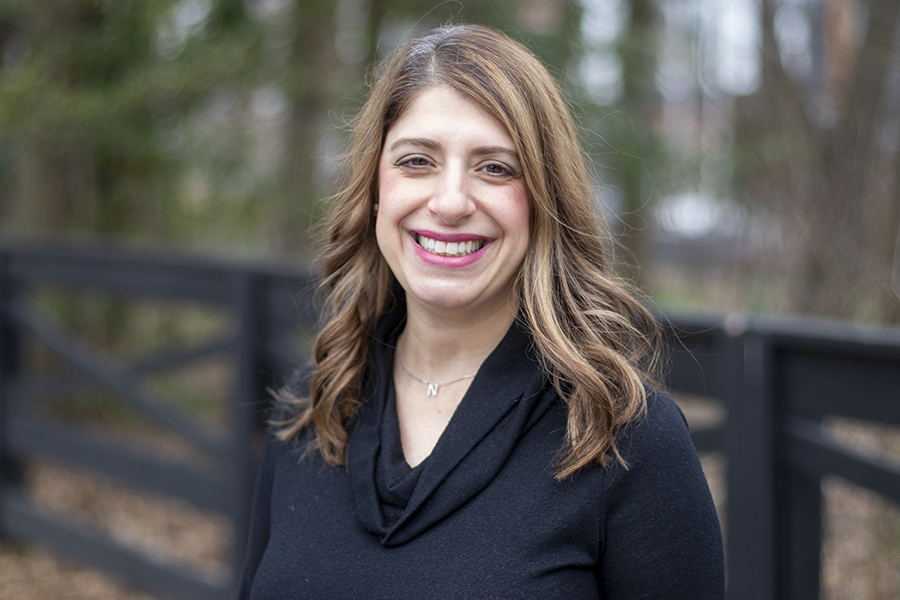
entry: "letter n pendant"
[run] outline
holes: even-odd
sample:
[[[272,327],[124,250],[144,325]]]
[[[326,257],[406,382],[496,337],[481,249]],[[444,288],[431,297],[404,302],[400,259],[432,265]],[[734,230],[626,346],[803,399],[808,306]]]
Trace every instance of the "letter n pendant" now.
[[[430,383],[428,385],[428,389],[427,396],[437,396],[438,392],[439,385]]]

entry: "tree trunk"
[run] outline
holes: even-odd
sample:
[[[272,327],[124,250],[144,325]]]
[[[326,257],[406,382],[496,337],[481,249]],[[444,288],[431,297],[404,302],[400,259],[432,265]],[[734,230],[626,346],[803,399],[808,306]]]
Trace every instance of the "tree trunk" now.
[[[658,104],[655,100],[656,9],[652,0],[629,0],[630,16],[629,29],[619,49],[621,62],[623,90],[620,105],[628,123],[618,143],[616,161],[623,202],[622,220],[624,227],[622,242],[628,256],[624,257],[629,266],[629,275],[640,287],[642,280],[641,266],[649,260],[647,246],[649,199],[646,194],[647,169],[658,143],[652,132],[651,125],[655,119]]]
[[[294,85],[290,91],[292,104],[286,153],[286,170],[280,208],[276,212],[275,232],[277,237],[276,246],[279,250],[293,252],[299,251],[309,253],[313,250],[305,235],[313,221],[316,202],[320,200],[323,192],[315,176],[319,167],[321,140],[325,133],[325,116],[334,105],[332,76],[338,65],[334,47],[335,29],[335,1],[323,0],[318,2],[296,2],[293,15],[296,32],[291,52],[289,69],[295,73]]]
[[[817,123],[811,116],[808,95],[784,69],[775,41],[773,1],[764,2],[763,22],[764,86],[761,96],[776,118],[772,122],[761,110],[759,128],[768,133],[766,142],[777,139],[782,148],[786,177],[779,179],[778,165],[766,165],[774,171],[761,176],[777,194],[782,223],[793,224],[793,231],[785,231],[790,251],[801,257],[795,263],[797,284],[788,290],[791,308],[798,312],[832,317],[874,320],[896,320],[897,294],[891,290],[892,263],[900,215],[896,202],[897,158],[886,155],[877,138],[886,116],[883,101],[890,96],[886,87],[896,51],[900,4],[894,0],[869,0],[863,36],[852,71],[852,85],[846,97],[837,89],[830,92],[838,114],[832,125]]]

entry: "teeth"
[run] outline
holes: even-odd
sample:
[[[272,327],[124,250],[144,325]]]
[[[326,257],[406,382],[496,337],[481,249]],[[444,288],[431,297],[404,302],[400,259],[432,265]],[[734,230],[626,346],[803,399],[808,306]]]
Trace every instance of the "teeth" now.
[[[470,254],[481,249],[484,245],[484,240],[473,240],[462,242],[450,242],[448,243],[425,237],[421,235],[417,235],[416,240],[419,245],[428,251],[437,254],[447,256],[462,256]]]

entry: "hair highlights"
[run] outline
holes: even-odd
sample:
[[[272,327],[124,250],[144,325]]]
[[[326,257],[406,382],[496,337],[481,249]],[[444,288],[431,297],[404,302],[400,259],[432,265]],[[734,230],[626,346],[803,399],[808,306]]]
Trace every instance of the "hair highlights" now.
[[[563,478],[590,464],[608,465],[612,455],[622,461],[615,442],[620,431],[645,411],[644,367],[655,355],[656,326],[652,317],[610,272],[604,238],[594,213],[592,186],[573,120],[556,83],[536,57],[523,46],[491,28],[449,24],[405,45],[389,60],[358,117],[345,166],[344,183],[327,216],[323,287],[327,296],[327,321],[317,339],[310,397],[283,399],[298,409],[280,425],[279,438],[294,439],[305,427],[314,426],[313,447],[332,465],[345,461],[347,421],[355,414],[371,336],[378,322],[401,291],[376,245],[373,208],[377,201],[377,168],[385,136],[419,91],[431,86],[449,86],[479,106],[505,127],[516,145],[531,203],[531,242],[516,283],[519,308],[540,352],[545,370],[568,405],[568,436],[557,466],[557,476]]]

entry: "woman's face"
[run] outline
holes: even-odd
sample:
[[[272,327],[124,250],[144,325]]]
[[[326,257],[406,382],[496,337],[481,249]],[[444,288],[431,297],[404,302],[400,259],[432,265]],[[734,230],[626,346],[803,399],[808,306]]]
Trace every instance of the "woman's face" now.
[[[459,316],[476,317],[510,312],[514,279],[529,247],[530,204],[520,162],[513,141],[502,125],[473,103],[449,87],[431,87],[417,93],[401,118],[387,131],[378,170],[379,193],[376,232],[379,248],[406,293],[408,307],[441,312],[458,311]]]

